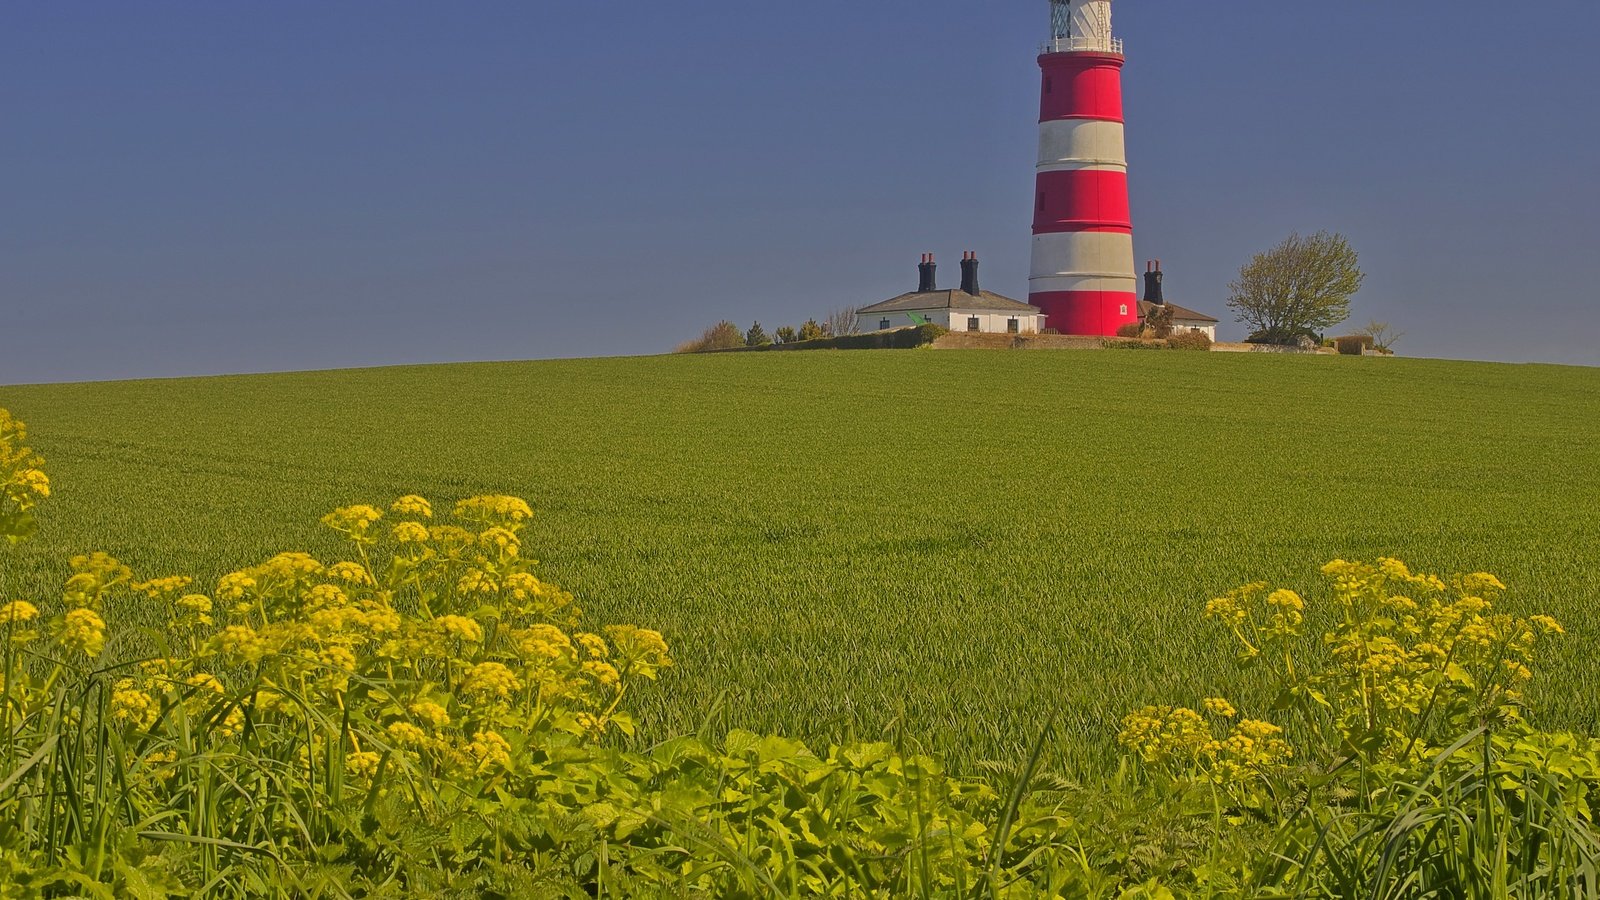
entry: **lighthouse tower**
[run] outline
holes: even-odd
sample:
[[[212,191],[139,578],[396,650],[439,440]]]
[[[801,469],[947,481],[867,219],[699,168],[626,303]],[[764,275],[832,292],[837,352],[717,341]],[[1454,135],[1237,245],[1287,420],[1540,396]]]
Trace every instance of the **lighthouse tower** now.
[[[1052,37],[1037,59],[1042,71],[1041,136],[1037,179],[1029,302],[1046,313],[1046,327],[1064,334],[1114,335],[1120,326],[1138,321],[1137,293],[1124,136],[1121,72],[1124,63],[1123,42],[1112,35],[1111,0],[1052,0]]]

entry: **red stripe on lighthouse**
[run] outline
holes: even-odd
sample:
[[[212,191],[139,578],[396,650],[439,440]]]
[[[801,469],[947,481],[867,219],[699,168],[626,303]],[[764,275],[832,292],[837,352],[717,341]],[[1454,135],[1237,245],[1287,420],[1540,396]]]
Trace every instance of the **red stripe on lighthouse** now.
[[[1125,60],[1119,54],[1080,53],[1051,53],[1039,57],[1043,78],[1040,122],[1073,118],[1092,118],[1122,122],[1124,115],[1120,75]]]
[[[1063,334],[1112,336],[1121,326],[1138,322],[1137,295],[1131,292],[1089,291],[1056,291],[1031,294],[1029,304],[1039,307],[1046,316],[1045,327]]]
[[[1131,233],[1132,227],[1127,172],[1085,169],[1038,173],[1033,234],[1085,231],[1115,231]]]

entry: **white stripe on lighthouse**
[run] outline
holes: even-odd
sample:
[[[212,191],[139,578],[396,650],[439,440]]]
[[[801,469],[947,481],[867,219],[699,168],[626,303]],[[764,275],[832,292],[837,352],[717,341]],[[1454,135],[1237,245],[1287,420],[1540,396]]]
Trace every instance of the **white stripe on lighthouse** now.
[[[1089,119],[1066,119],[1041,122],[1038,170],[1042,172],[1087,169],[1117,171],[1127,171],[1123,123]]]
[[[1030,281],[1030,293],[1083,290],[1137,292],[1137,279],[1135,275],[1133,239],[1130,234],[1114,232],[1067,232],[1043,234],[1034,237]]]

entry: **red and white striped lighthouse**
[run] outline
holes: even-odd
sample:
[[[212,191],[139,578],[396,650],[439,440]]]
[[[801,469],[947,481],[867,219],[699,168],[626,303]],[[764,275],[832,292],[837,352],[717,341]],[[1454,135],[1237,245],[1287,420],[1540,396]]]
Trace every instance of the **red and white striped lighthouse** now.
[[[1041,132],[1037,179],[1029,302],[1045,311],[1047,327],[1064,334],[1114,335],[1120,326],[1138,321],[1137,293],[1124,135],[1121,72],[1124,62],[1122,41],[1113,37],[1110,0],[1052,0],[1052,38],[1038,58],[1042,73]]]

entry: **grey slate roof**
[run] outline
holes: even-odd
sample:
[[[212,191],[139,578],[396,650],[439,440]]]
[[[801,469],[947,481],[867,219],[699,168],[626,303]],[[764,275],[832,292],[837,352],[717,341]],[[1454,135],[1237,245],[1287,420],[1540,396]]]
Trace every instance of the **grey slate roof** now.
[[[1174,323],[1189,323],[1218,324],[1220,320],[1199,312],[1169,302],[1165,304],[1171,311]],[[1140,318],[1145,318],[1155,304],[1141,300],[1138,305]]]
[[[975,296],[959,290],[939,290],[930,292],[911,292],[859,309],[858,314],[862,315],[938,309],[1015,313],[1033,315],[1042,312],[1039,308],[987,291]]]

